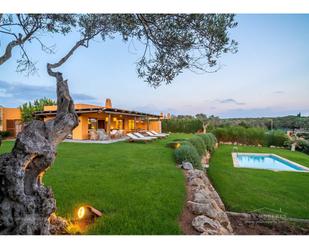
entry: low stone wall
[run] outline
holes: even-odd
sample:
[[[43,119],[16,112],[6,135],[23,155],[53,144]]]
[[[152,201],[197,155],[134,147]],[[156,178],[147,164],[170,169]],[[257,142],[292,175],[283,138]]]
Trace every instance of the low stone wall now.
[[[199,233],[205,235],[226,235],[233,234],[233,230],[228,217],[225,211],[224,205],[220,197],[210,182],[205,172],[201,170],[194,169],[190,169],[185,171],[187,186],[189,193],[187,193],[189,197],[186,204],[189,211],[193,214],[192,227]]]

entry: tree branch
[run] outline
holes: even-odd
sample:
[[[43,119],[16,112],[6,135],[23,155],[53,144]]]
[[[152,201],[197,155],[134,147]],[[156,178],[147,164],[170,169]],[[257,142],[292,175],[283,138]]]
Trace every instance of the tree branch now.
[[[0,65],[4,64],[6,61],[10,59],[12,55],[12,51],[16,46],[20,46],[26,42],[26,41],[30,39],[33,34],[38,30],[38,27],[34,28],[27,34],[23,37],[21,37],[21,36],[10,42],[8,44],[6,47],[4,54],[1,56],[0,57]]]

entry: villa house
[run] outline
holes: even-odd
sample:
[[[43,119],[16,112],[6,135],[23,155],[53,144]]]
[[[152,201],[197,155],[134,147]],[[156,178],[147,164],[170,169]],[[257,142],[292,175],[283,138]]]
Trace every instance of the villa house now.
[[[115,108],[112,107],[111,99],[106,99],[105,106],[92,105],[88,104],[75,104],[75,109],[79,119],[79,125],[73,130],[72,137],[73,139],[86,140],[90,138],[90,133],[94,131],[103,131],[107,136],[111,136],[118,131],[123,135],[129,132],[141,130],[153,130],[157,132],[161,132],[161,122],[162,116],[153,114],[146,113]],[[43,111],[35,113],[36,118],[40,118],[46,121],[47,120],[55,117],[57,110],[57,106],[45,106]]]
[[[0,106],[0,131],[6,131],[10,132],[10,136],[11,136],[15,137],[21,129],[21,113],[19,108],[9,108]]]

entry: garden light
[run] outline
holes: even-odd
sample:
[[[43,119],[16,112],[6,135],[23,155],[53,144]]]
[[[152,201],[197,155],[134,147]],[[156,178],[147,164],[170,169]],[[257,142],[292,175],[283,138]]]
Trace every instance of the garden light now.
[[[83,206],[79,208],[77,214],[78,218],[81,219],[84,217],[85,213],[85,206],[84,208]]]
[[[102,216],[102,212],[101,212],[93,207],[89,205],[85,205],[80,207],[79,208],[77,211],[77,218],[80,222],[84,222],[90,224],[88,223],[93,223],[95,219]]]

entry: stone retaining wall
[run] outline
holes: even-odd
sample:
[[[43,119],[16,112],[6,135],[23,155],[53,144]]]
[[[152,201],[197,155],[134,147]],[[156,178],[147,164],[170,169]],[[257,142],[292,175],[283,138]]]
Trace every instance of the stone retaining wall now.
[[[195,230],[201,234],[206,235],[226,235],[233,234],[233,230],[228,217],[225,211],[224,205],[220,197],[213,187],[204,171],[195,169],[185,171],[186,178],[187,188],[190,193],[188,193],[189,198],[186,204],[188,209],[194,216],[191,224]]]

